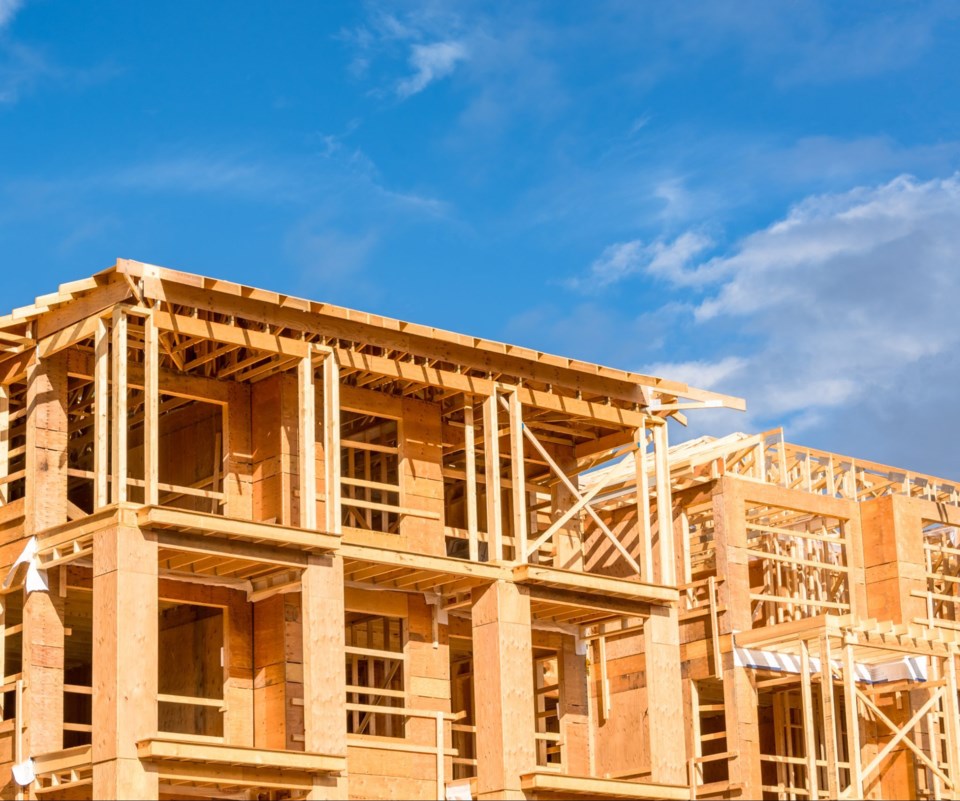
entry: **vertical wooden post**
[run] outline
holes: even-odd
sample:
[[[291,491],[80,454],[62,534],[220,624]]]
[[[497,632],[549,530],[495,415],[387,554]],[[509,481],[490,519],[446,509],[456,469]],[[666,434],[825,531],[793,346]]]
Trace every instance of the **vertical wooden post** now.
[[[157,505],[159,501],[158,482],[159,457],[158,453],[159,425],[159,350],[158,333],[152,311],[144,317],[144,442],[143,446],[144,460],[144,504],[149,505]]]
[[[660,583],[672,586],[676,584],[675,556],[670,475],[668,456],[667,423],[664,422],[654,428],[654,437],[656,468],[657,508],[660,572],[659,579]]]
[[[314,531],[317,526],[316,499],[316,401],[314,377],[313,354],[308,350],[308,355],[301,359],[298,368],[299,428],[300,527]],[[339,462],[339,448],[336,457]],[[333,488],[328,485],[328,490]]]
[[[692,791],[691,795],[695,797],[695,788],[703,784],[703,763],[697,760],[703,756],[701,733],[702,729],[699,696],[699,690],[696,679],[686,679],[685,683],[689,690],[690,728],[689,733],[689,741],[692,747],[687,752],[691,754],[690,769],[690,779]]]
[[[527,535],[528,527],[524,456],[524,443],[522,409],[518,393],[514,391],[509,396],[509,417],[512,495],[513,529],[515,551],[514,561],[524,563],[528,561],[527,546]]]
[[[120,799],[156,798],[158,794],[158,775],[139,760],[136,742],[156,736],[158,724],[157,702],[158,684],[158,547],[152,534],[141,531],[135,524],[121,519],[117,525],[94,533],[93,556],[93,719],[96,723],[92,737],[93,797]]]
[[[858,709],[858,700],[856,696],[856,677],[852,643],[845,642],[843,649],[843,668],[846,727],[848,742],[848,756],[850,779],[850,789],[849,798],[864,798],[861,771],[860,723]]]
[[[486,514],[489,545],[492,549],[491,560],[500,563],[503,559],[501,495],[499,445],[499,414],[497,392],[495,387],[491,395],[484,400],[483,428],[484,432],[484,458],[486,493]]]
[[[29,536],[67,521],[67,443],[68,437],[66,352],[61,352],[44,359],[38,359],[28,368],[27,385],[25,533]],[[24,683],[23,704],[18,713],[25,732],[23,757],[28,757],[61,749],[63,744],[64,596],[60,593],[62,576],[58,570],[47,573],[49,591],[25,592],[23,611],[22,668]]]
[[[800,639],[800,650],[801,707],[805,756],[807,764],[807,790],[811,799],[819,799],[818,782],[818,775],[815,730],[810,670],[809,647],[806,639]]]
[[[10,440],[9,423],[9,387],[5,384],[0,384],[0,477],[6,478],[9,473],[9,444]],[[8,484],[4,483],[0,485],[0,506],[7,503],[9,488]]]
[[[956,653],[950,653],[944,660],[946,684],[944,691],[944,719],[947,755],[947,773],[951,778],[956,777],[960,769],[960,702],[958,702],[958,692],[956,662],[957,657]],[[956,794],[956,785],[953,790]]]
[[[22,672],[26,690],[17,713],[25,727],[24,758],[60,750],[63,746],[63,698],[65,641],[64,616],[65,600],[60,591],[60,582],[64,576],[58,571],[49,571],[48,576],[49,591],[39,591],[25,594],[23,607]]]
[[[465,466],[465,489],[467,526],[469,541],[469,559],[474,562],[479,561],[478,524],[476,467],[476,442],[474,418],[474,399],[472,395],[466,394],[464,398]]]
[[[109,400],[110,396],[109,353],[110,342],[107,324],[103,318],[98,318],[95,332],[94,375],[94,509],[99,509],[109,504],[110,500],[109,459],[110,436],[109,427]]]
[[[607,658],[606,653],[606,637],[602,634],[597,638],[599,669],[599,700],[598,709],[602,720],[606,721],[610,718],[611,708],[611,697]]]
[[[67,521],[67,445],[68,433],[67,410],[67,381],[66,352],[61,352],[44,359],[37,359],[28,369],[27,383],[26,482],[25,533],[33,534]]]
[[[837,741],[835,697],[832,668],[832,658],[828,634],[820,637],[819,654],[821,665],[821,702],[823,722],[823,741],[826,754],[826,766],[828,797],[833,798],[839,797],[838,745]]]
[[[646,427],[639,427],[634,434],[638,446],[634,454],[637,495],[637,513],[638,519],[637,528],[641,546],[640,550],[641,580],[651,583],[654,579],[652,545],[652,535],[650,521],[650,493],[647,462],[647,436]]]
[[[477,695],[476,715],[478,768],[477,793],[479,799],[525,799],[519,776],[535,769],[536,758],[530,599],[525,589],[511,582],[499,581],[473,591],[472,619],[475,686],[485,690]]]
[[[683,692],[681,674],[677,667],[680,663],[679,626],[677,606],[652,606],[649,617],[644,621],[643,629],[648,707],[648,730],[652,782],[678,785],[688,783],[686,753],[683,745],[685,738]]]
[[[326,354],[323,363],[323,426],[324,446],[326,531],[332,534],[340,534],[342,525],[341,500],[340,451],[340,436],[339,368],[333,351]]]
[[[778,450],[778,455],[780,466],[780,477],[782,486],[787,487],[789,486],[789,480],[785,442],[782,428],[781,430],[779,440],[777,444]]]
[[[127,470],[128,448],[127,399],[127,318],[125,310],[119,307],[114,309],[112,321],[112,439],[112,486],[111,499],[113,503],[121,503],[127,501]]]
[[[311,753],[345,757],[347,753],[346,726],[346,680],[343,658],[345,646],[344,627],[345,623],[342,558],[338,556],[311,556],[301,578],[302,594],[301,608],[303,651],[304,750]],[[315,779],[311,799],[346,798],[346,777]]]

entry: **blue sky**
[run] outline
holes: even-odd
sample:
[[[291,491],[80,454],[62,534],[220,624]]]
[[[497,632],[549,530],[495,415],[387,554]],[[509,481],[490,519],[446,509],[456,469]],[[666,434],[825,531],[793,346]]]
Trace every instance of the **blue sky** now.
[[[960,4],[949,2],[572,2],[456,3],[70,2],[66,0],[0,0],[0,257],[8,309],[125,256],[631,369],[649,371],[747,397],[748,414],[702,413],[671,437],[785,426],[789,440],[960,479],[956,415],[960,390],[960,262]]]

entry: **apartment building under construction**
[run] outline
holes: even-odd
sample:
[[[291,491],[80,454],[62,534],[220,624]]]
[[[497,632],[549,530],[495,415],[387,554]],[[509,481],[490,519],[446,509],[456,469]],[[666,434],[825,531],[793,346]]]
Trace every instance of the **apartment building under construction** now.
[[[392,799],[499,798],[960,798],[960,716],[956,670],[960,639],[960,484],[786,443],[780,431],[693,440],[669,447],[667,422],[709,407],[744,408],[743,401],[663,379],[612,369],[122,259],[115,266],[0,317],[0,705],[0,798]]]

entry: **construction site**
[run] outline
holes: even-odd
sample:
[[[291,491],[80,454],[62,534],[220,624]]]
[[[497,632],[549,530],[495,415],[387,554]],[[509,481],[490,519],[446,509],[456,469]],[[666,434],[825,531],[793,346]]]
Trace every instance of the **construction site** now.
[[[781,430],[681,440],[682,425],[705,409],[745,410],[746,401],[686,385],[128,260],[0,316],[0,704],[0,797],[8,799],[765,799],[950,799],[960,797],[960,745],[957,662],[960,651],[960,483],[789,443]]]

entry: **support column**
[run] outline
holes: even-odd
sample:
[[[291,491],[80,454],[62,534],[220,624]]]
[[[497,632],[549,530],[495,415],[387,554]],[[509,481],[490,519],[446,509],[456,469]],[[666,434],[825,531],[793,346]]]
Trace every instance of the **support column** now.
[[[637,429],[634,434],[637,448],[633,455],[637,490],[637,534],[640,541],[639,550],[641,569],[641,579],[646,582],[654,582],[652,543],[652,536],[650,520],[650,496],[648,472],[647,437],[646,426]]]
[[[346,728],[346,681],[343,657],[345,646],[344,628],[345,620],[342,558],[338,556],[311,556],[302,576],[303,674],[305,752],[335,756],[347,756]],[[338,799],[347,797],[347,777],[343,775],[316,778],[309,799]]]
[[[127,501],[128,424],[127,415],[128,368],[127,337],[128,323],[126,313],[122,308],[116,308],[113,313],[112,322],[112,353],[111,357],[112,405],[111,415],[112,427],[111,445],[112,449],[111,466],[111,501],[116,504]]]
[[[298,369],[298,390],[300,418],[298,423],[299,437],[299,485],[300,527],[314,531],[317,527],[316,468],[316,395],[312,354],[308,352],[307,356],[301,359]],[[339,452],[335,455],[339,458]]]
[[[656,469],[657,512],[658,532],[658,551],[654,558],[658,563],[659,570],[657,576],[659,583],[671,586],[676,586],[675,558],[673,517],[668,450],[667,425],[666,422],[653,428],[654,440],[654,457]]]
[[[746,539],[744,501],[739,480],[726,477],[716,482],[712,496],[717,575],[725,580],[719,586],[719,603],[726,610],[720,618],[718,636],[752,629],[752,620],[749,598],[742,588],[750,586],[749,561],[746,551]],[[741,796],[745,798],[760,798],[762,794],[757,691],[747,670],[734,664],[734,655],[732,651],[722,654],[722,667],[725,723],[728,749],[738,757],[729,761],[730,782],[742,785]]]
[[[47,358],[39,359],[29,368],[27,381],[26,482],[25,533],[30,535],[67,521],[67,445],[68,433],[67,410],[67,372],[66,351]]]
[[[64,353],[37,360],[28,373],[27,404],[28,411],[26,453],[26,516],[25,533],[31,535],[67,521],[67,382],[66,359]],[[64,600],[60,591],[61,570],[46,572],[49,591],[36,591],[25,595],[23,610],[23,653],[22,666],[25,689],[20,713],[26,725],[23,754],[24,758],[62,749],[63,740]]]
[[[133,799],[156,798],[158,793],[158,776],[142,764],[137,754],[137,742],[157,735],[158,650],[158,551],[155,539],[135,526],[122,523],[94,534],[93,616],[93,719],[96,723],[92,738],[93,798]]]
[[[736,758],[728,761],[730,782],[741,785],[741,798],[762,798],[762,791],[757,692],[747,671],[733,665],[733,654],[728,652],[724,656],[723,683],[725,722],[728,750],[737,754]]]
[[[525,477],[524,450],[524,440],[522,416],[522,407],[518,395],[516,391],[510,394],[508,403],[510,455],[511,459],[512,513],[514,544],[515,548],[514,561],[525,564],[528,560],[527,549],[528,516]]]
[[[341,435],[339,367],[334,353],[331,351],[324,357],[322,374],[323,396],[323,422],[325,506],[325,524],[327,533],[340,535],[342,526],[341,485],[341,452],[340,439]]]
[[[477,791],[479,799],[524,799],[519,776],[535,770],[536,759],[530,600],[526,589],[510,582],[498,581],[491,585],[473,590],[472,620],[475,687],[484,689],[477,694],[476,707],[478,768]]]
[[[474,396],[467,394],[464,398],[465,465],[465,474],[466,518],[469,541],[468,546],[469,559],[473,562],[479,561],[478,522],[476,465],[476,445],[474,411]]]
[[[499,562],[503,561],[502,514],[501,483],[500,479],[499,418],[498,404],[496,388],[493,393],[484,399],[483,410],[484,461],[485,475],[486,511],[488,542],[491,549],[490,561]]]
[[[159,336],[152,311],[144,317],[144,409],[143,444],[144,468],[144,504],[149,505],[158,505],[159,498]]]
[[[110,340],[107,324],[103,318],[98,318],[96,326],[95,339],[94,387],[94,509],[98,510],[110,503],[109,484],[109,393],[110,389],[109,362],[109,352]]]
[[[819,798],[815,719],[812,699],[811,668],[809,656],[809,646],[807,640],[801,638],[800,645],[801,708],[805,758],[807,763],[806,770],[808,797],[814,799]]]
[[[680,664],[679,629],[677,606],[652,606],[650,616],[644,621],[643,628],[648,706],[648,729],[651,775],[652,782],[684,785],[688,783],[686,752],[682,746],[684,738],[683,692],[681,674],[677,668]]]

